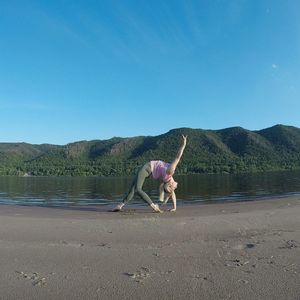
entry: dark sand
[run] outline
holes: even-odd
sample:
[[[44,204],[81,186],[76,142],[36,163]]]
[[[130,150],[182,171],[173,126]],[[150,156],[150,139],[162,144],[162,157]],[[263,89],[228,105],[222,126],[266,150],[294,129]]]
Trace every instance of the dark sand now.
[[[300,299],[300,198],[295,197],[259,201],[221,204],[193,205],[178,208],[177,213],[154,214],[149,208],[133,209],[129,205],[124,212],[114,213],[105,211],[101,208],[92,208],[88,210],[6,206],[0,206],[0,299],[160,299],[250,299],[273,299],[292,300]]]

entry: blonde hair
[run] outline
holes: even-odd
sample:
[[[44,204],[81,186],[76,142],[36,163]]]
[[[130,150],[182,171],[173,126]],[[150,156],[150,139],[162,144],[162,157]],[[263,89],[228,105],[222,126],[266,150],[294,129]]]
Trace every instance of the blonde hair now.
[[[163,182],[159,187],[159,200],[162,202],[166,203],[168,200],[170,196],[174,191],[173,187],[169,182],[165,183]]]
[[[159,200],[162,202],[166,201],[165,200],[165,194],[166,192],[165,187],[165,183],[161,183],[163,184],[160,184],[159,189]]]

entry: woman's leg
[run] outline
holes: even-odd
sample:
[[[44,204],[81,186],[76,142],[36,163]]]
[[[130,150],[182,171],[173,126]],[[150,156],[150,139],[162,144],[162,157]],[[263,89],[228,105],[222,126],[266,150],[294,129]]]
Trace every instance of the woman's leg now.
[[[151,172],[151,168],[150,163],[146,163],[148,164],[145,164],[139,172],[138,172],[135,186],[136,190],[136,193],[146,202],[151,206],[153,203],[149,196],[144,192],[142,188],[144,183],[145,179],[150,176]]]
[[[133,181],[132,182],[132,183],[128,192],[125,197],[124,197],[122,202],[116,206],[113,210],[114,212],[118,212],[118,211],[122,210],[122,209],[126,203],[127,203],[131,200],[132,200],[133,197],[135,192],[136,181],[137,175],[136,175]]]
[[[120,211],[124,206],[126,204],[133,199],[135,192],[138,192],[137,185],[141,186],[140,187],[140,192],[138,193],[142,198],[143,199],[151,205],[152,202],[148,195],[145,193],[146,195],[141,196],[141,190],[143,194],[144,193],[141,188],[145,180],[151,173],[151,167],[150,162],[146,164],[138,171],[138,172],[133,181],[127,194],[126,195],[123,199],[122,203],[118,204],[117,207],[112,211]]]
[[[122,202],[124,205],[130,201],[131,201],[135,193],[136,188],[137,174],[134,179],[128,192],[124,198]]]
[[[137,175],[136,185],[135,186],[136,190],[135,190],[138,195],[146,202],[149,204],[154,211],[162,213],[164,211],[161,211],[158,205],[153,203],[149,196],[144,192],[142,188],[144,183],[145,179],[150,176],[151,172],[151,167],[150,163],[144,165]]]
[[[151,167],[150,162],[146,164],[140,169],[133,182],[128,193],[127,194],[124,198],[122,203],[118,205],[116,209],[114,209],[114,211],[118,211],[122,209],[124,205],[130,201],[133,197],[135,193],[135,192],[146,202],[157,212],[163,212],[159,209],[158,205],[154,204],[150,198],[142,189],[142,187],[146,178],[150,176],[151,172]]]

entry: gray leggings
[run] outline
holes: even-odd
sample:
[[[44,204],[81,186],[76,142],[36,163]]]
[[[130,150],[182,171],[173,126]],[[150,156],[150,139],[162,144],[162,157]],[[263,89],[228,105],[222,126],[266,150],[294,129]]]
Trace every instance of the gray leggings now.
[[[148,162],[139,170],[131,186],[129,191],[125,197],[124,196],[123,203],[125,204],[129,202],[133,198],[135,193],[136,193],[146,202],[150,205],[153,203],[149,196],[142,190],[142,187],[144,183],[145,179],[151,175],[151,167],[150,162]]]

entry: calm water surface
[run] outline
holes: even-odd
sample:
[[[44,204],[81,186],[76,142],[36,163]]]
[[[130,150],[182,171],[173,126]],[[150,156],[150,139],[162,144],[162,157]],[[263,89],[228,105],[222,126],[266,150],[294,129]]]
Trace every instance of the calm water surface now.
[[[39,206],[80,206],[113,204],[119,202],[127,191],[132,179],[127,177],[110,178],[90,177],[0,177],[0,204],[34,205]],[[218,175],[205,175],[199,174],[195,175],[175,176],[175,178],[180,183],[177,191],[178,205],[182,205],[188,203],[226,201],[245,201],[274,196],[283,196],[300,195],[300,171],[290,171],[288,172],[277,172],[258,174]],[[153,200],[157,200],[158,192],[158,182],[151,179],[145,181],[144,190],[151,196]],[[145,205],[137,196],[132,202]]]

